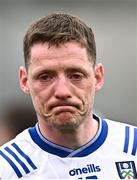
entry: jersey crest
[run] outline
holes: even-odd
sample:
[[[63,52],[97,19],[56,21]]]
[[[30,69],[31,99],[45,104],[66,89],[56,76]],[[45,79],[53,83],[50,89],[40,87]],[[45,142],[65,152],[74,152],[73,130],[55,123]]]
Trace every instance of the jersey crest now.
[[[135,165],[134,161],[124,161],[122,162],[116,162],[116,165],[117,169],[120,179],[137,179],[137,174]]]

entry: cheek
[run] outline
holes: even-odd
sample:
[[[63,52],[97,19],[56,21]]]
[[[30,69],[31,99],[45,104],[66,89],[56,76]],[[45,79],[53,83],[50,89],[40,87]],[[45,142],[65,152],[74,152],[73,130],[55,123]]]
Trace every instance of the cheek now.
[[[95,88],[94,84],[90,86],[88,86],[87,93],[85,95],[85,100],[86,108],[89,113],[93,110],[94,99],[95,93]]]
[[[41,97],[45,97],[43,95],[43,91],[41,91],[40,87],[36,84],[35,83],[31,83],[30,86],[30,94],[34,107],[37,112],[39,108],[39,107],[42,102],[42,100],[43,100],[45,99]]]
[[[94,98],[95,92],[95,83],[93,82],[88,82],[84,87],[82,91],[84,92],[82,93],[86,100],[90,100],[90,102],[93,96]]]
[[[34,91],[32,92],[30,93],[32,93],[31,96],[32,102],[37,115],[39,115],[43,114],[43,112],[47,111],[47,107],[46,107],[44,102],[47,102],[46,98],[41,94],[43,93],[39,93]]]
[[[86,93],[87,91],[86,95],[85,93],[86,99],[87,102],[85,103],[89,104],[87,105],[91,107],[89,108],[92,108],[94,102],[95,90],[95,83],[91,82],[93,83],[89,83],[89,85],[87,86],[87,90]]]
[[[83,86],[81,90],[80,88],[78,92],[77,90],[78,94],[77,92],[77,97],[79,98],[82,103],[83,108],[81,108],[85,110],[83,111],[90,111],[92,108],[94,100],[95,92],[95,86],[93,82],[91,83],[92,82],[88,82],[84,87]]]
[[[50,101],[53,94],[52,90],[50,88],[46,87],[42,87],[37,84],[36,84],[32,86],[31,87],[30,93],[32,100],[33,104],[36,111],[36,112],[41,113],[39,112],[47,111],[48,108],[47,107],[49,103],[49,101]]]
[[[90,88],[88,89],[86,94],[85,95],[85,100],[87,105],[90,106],[93,104],[94,100],[95,93],[95,89],[93,88],[88,87]]]
[[[47,97],[48,97],[48,88],[47,88],[43,86],[38,82],[36,81],[32,81],[30,84],[30,92],[32,99],[34,99],[35,101],[35,99],[39,100],[44,99]]]

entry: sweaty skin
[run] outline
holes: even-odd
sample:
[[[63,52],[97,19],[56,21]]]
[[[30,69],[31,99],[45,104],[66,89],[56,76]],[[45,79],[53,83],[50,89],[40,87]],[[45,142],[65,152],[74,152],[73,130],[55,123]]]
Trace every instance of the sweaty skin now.
[[[94,68],[92,62],[89,61],[87,53],[86,48],[82,47],[78,43],[74,42],[68,42],[68,43],[58,46],[60,47],[52,46],[49,48],[48,44],[37,43],[32,46],[30,55],[30,63],[27,72],[24,67],[20,67],[20,84],[24,92],[31,95],[33,104],[36,111],[37,116],[39,124],[40,130],[44,137],[57,144],[65,146],[71,148],[77,148],[82,145],[86,143],[94,137],[97,132],[98,128],[98,124],[96,120],[94,120],[92,116],[93,112],[93,106],[95,93],[102,87],[103,83],[104,70],[102,64],[97,64]]]

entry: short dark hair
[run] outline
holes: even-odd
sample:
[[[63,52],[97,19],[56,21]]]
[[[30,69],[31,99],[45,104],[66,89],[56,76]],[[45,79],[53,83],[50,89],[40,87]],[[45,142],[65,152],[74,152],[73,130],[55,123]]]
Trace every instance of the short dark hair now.
[[[88,56],[90,61],[95,65],[96,61],[96,46],[95,42],[94,35],[91,28],[89,27],[82,21],[78,18],[74,16],[67,14],[61,14],[55,13],[44,17],[33,23],[29,28],[25,35],[24,40],[24,51],[25,67],[28,68],[30,56],[30,51],[33,44],[38,43],[48,43],[49,47],[52,46],[58,46],[61,44],[73,41],[79,43],[87,49]]]

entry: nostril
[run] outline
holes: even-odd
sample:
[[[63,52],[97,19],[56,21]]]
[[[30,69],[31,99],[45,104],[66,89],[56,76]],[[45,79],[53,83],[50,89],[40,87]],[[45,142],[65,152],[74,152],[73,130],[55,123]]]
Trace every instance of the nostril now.
[[[55,97],[58,99],[64,99],[71,98],[71,93],[69,89],[65,87],[66,88],[57,88],[55,92]]]
[[[70,96],[72,95],[61,93],[63,94],[55,94],[55,96],[57,99],[61,99],[64,100],[72,97]]]

